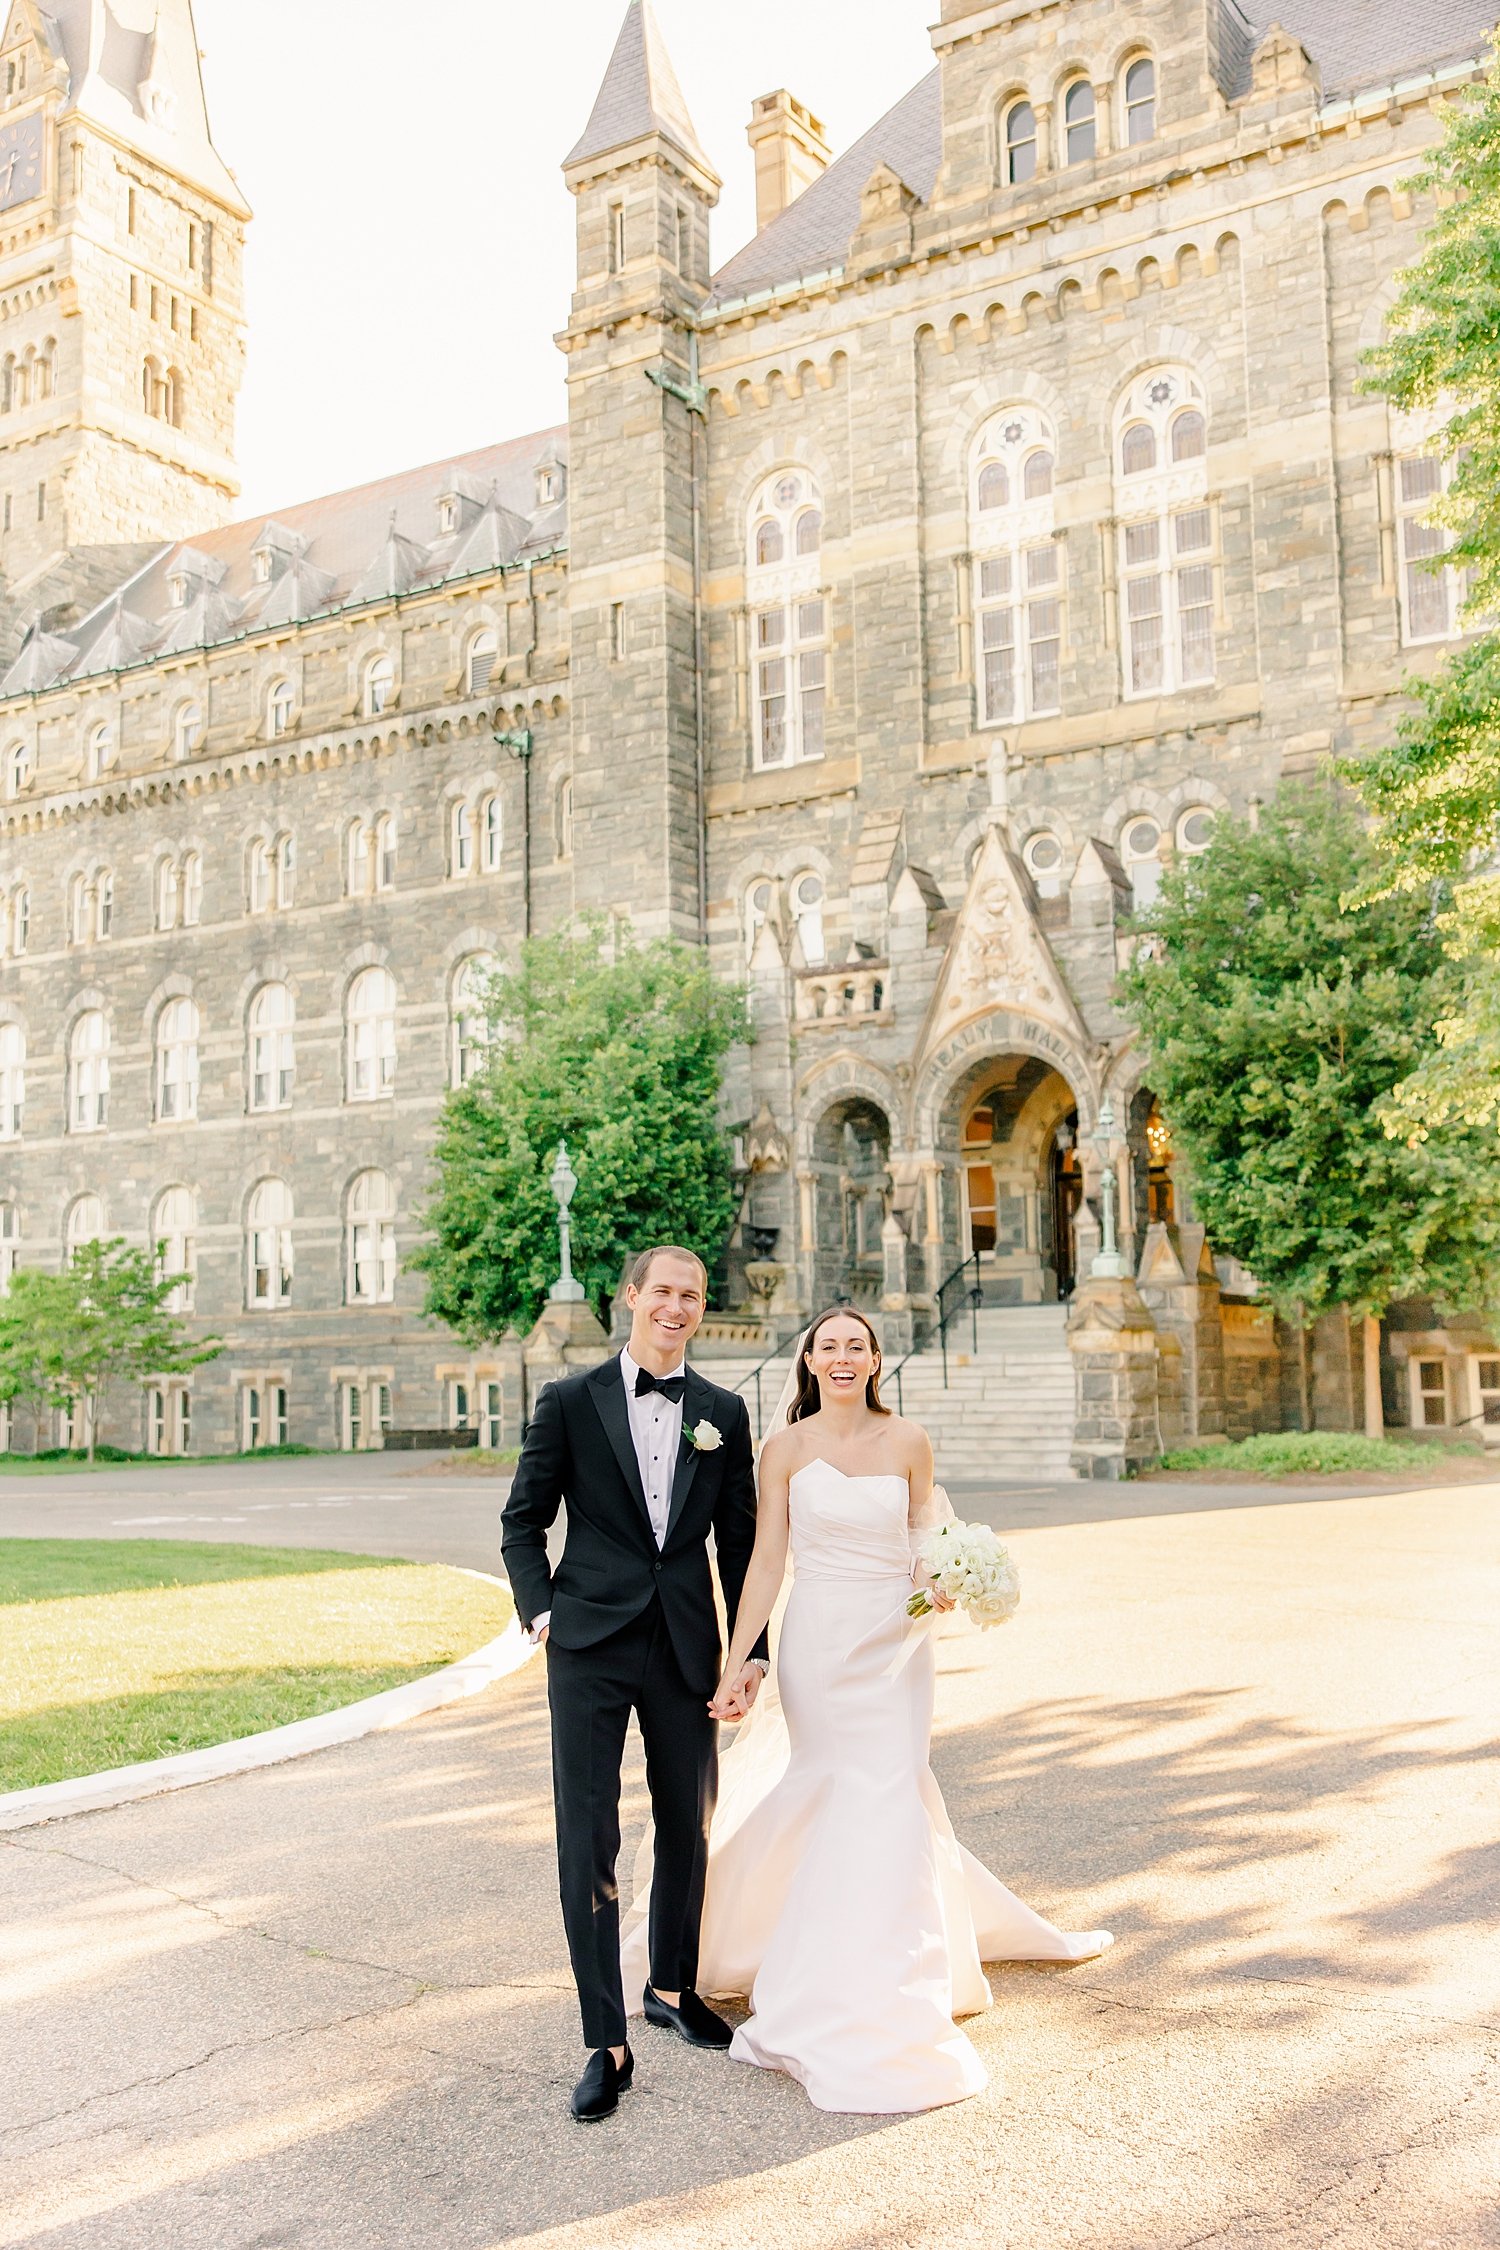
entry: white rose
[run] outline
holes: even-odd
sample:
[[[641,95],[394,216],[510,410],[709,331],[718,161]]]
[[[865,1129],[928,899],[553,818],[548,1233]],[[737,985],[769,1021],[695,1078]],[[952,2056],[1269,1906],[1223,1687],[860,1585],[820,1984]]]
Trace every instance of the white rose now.
[[[720,1448],[723,1442],[722,1434],[711,1421],[704,1419],[693,1428],[690,1434],[692,1442],[696,1449],[702,1452],[711,1452]]]

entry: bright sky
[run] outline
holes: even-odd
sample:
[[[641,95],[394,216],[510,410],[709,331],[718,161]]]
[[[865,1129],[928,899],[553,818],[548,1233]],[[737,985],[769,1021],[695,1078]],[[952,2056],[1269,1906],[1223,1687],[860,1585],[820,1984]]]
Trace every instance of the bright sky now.
[[[625,11],[625,0],[420,0],[195,0],[214,137],[255,211],[248,256],[249,361],[240,407],[238,450],[248,516],[563,420],[563,361],[551,339],[566,317],[573,276],[573,207],[559,165],[583,127]],[[715,218],[714,256],[719,265],[753,232],[753,166],[744,132],[754,97],[784,84],[823,118],[838,154],[934,64],[926,29],[937,0],[770,0],[732,11],[723,0],[655,0],[658,21],[704,147],[726,183]]]

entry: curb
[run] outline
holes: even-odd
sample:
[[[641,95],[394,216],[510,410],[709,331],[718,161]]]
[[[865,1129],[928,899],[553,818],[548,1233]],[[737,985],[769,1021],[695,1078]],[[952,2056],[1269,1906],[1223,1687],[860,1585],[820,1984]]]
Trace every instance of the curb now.
[[[410,1719],[476,1695],[523,1667],[537,1651],[515,1616],[500,1636],[470,1655],[426,1676],[329,1712],[207,1748],[0,1795],[0,1832],[38,1825],[61,1818],[112,1807],[284,1762],[400,1725]],[[485,1572],[465,1570],[461,1574],[509,1589],[507,1580]]]

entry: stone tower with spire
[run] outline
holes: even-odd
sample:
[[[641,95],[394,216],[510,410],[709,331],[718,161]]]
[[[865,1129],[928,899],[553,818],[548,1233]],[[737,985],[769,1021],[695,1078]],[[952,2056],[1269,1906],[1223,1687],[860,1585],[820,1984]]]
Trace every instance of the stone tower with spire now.
[[[570,433],[570,613],[574,748],[573,843],[577,905],[583,912],[625,912],[640,933],[698,936],[702,930],[703,718],[699,681],[702,443],[689,327],[710,283],[708,224],[721,184],[701,148],[647,0],[632,0],[592,113],[563,170],[577,211],[577,279],[570,320],[559,340],[568,358]]]
[[[225,520],[235,496],[234,413],[243,362],[242,253],[248,209],[210,134],[190,0],[10,0],[0,44],[0,582],[6,591],[0,638],[12,642],[19,614],[43,608],[66,615],[88,605],[99,570],[116,579],[122,548],[151,545]]]

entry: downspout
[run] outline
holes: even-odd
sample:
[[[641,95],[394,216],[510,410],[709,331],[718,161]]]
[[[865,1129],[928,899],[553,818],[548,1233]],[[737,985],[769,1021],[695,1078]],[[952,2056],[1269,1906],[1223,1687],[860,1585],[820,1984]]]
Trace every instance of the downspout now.
[[[699,424],[706,419],[706,396],[699,377],[699,342],[696,328],[690,328],[688,340],[689,364],[687,382],[669,374],[664,366],[646,368],[646,376],[658,389],[682,402],[689,414],[693,623],[695,758],[695,802],[697,837],[697,900],[700,943],[707,941],[706,798],[706,725],[703,674],[702,489]]]

